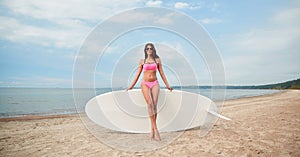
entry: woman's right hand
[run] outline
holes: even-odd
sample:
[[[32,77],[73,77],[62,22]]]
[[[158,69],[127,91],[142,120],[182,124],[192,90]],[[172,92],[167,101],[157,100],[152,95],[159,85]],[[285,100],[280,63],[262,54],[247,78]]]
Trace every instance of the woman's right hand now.
[[[132,87],[131,87],[130,87],[125,90],[127,91],[132,89]]]

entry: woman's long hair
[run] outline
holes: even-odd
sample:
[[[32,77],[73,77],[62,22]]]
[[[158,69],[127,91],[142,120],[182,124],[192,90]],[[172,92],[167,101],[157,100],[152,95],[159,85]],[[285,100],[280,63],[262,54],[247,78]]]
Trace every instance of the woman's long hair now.
[[[146,50],[147,46],[151,45],[149,46],[151,46],[153,50],[152,51],[152,56],[154,59],[155,61],[156,58],[160,58],[159,57],[156,53],[156,48],[155,50],[154,44],[150,43],[147,43],[145,46],[144,50],[145,56],[145,60],[147,58],[147,54]]]

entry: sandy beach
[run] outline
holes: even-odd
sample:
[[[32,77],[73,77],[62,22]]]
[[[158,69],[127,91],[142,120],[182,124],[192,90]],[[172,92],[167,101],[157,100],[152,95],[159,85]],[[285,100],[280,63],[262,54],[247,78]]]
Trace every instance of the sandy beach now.
[[[193,129],[183,132],[176,140],[162,148],[153,151],[143,152],[136,152],[124,151],[110,147],[100,141],[87,130],[79,115],[54,116],[44,117],[31,116],[19,118],[12,118],[0,119],[0,156],[24,156],[28,157],[43,156],[108,156],[240,156],[291,156],[295,157],[300,156],[300,90],[288,90],[273,94],[247,98],[243,98],[225,101],[222,114],[232,119],[232,121],[218,120],[210,132],[204,137],[198,137],[199,129]],[[133,134],[117,133],[126,140]],[[164,134],[162,134],[162,142],[164,142]],[[141,134],[147,138],[148,134]],[[136,143],[129,143],[133,145]]]

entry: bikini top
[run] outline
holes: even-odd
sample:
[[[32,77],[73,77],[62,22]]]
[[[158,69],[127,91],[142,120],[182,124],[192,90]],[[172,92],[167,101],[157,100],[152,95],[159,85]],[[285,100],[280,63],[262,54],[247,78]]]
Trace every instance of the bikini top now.
[[[157,68],[157,64],[156,61],[153,63],[145,63],[145,62],[144,60],[143,71],[151,70],[155,70],[156,72]]]

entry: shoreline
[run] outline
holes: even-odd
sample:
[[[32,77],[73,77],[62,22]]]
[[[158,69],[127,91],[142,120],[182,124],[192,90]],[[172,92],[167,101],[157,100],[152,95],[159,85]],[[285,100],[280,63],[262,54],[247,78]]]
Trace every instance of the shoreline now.
[[[289,89],[285,90],[285,89],[283,90],[278,90],[278,92],[272,93],[267,93],[262,95],[248,96],[235,98],[224,100],[224,102],[229,101],[240,100],[244,99],[248,99],[260,97],[271,96],[276,95],[278,94],[287,92],[292,91],[300,91],[300,90],[296,89]]]
[[[78,113],[75,113],[71,114],[66,114],[50,115],[24,115],[16,117],[6,117],[0,118],[0,122],[4,122],[17,121],[21,121],[38,120],[48,119],[59,118],[70,118],[79,116],[79,114]]]

